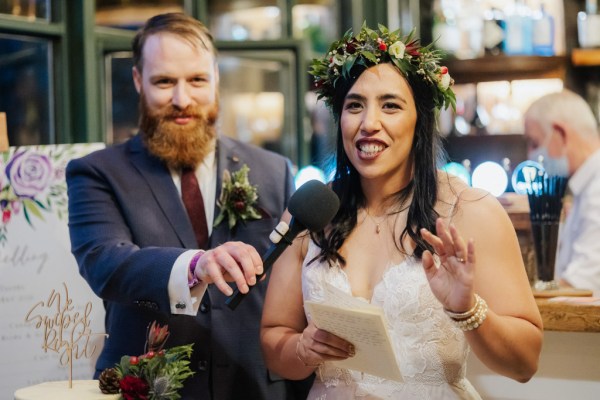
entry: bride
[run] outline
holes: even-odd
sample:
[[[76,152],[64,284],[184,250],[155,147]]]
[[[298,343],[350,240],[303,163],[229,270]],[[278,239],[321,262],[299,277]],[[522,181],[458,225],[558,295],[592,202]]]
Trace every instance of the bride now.
[[[325,58],[312,61],[317,93],[325,100],[337,121],[336,173],[331,186],[341,200],[341,208],[325,231],[299,236],[279,259],[272,271],[262,317],[261,342],[268,368],[288,379],[302,379],[316,373],[309,399],[480,399],[479,394],[465,377],[467,356],[470,350],[491,370],[520,382],[527,382],[536,371],[542,344],[542,321],[530,288],[513,226],[497,199],[486,192],[475,189],[436,168],[442,157],[440,138],[435,128],[436,111],[455,103],[448,69],[438,64],[439,56],[431,47],[422,47],[410,36],[403,38],[381,26],[377,32],[364,26],[356,37],[349,33],[333,44]],[[332,362],[355,356],[354,344],[317,327],[304,307],[304,301],[325,302],[325,282],[383,309],[402,379],[402,383],[338,367]]]

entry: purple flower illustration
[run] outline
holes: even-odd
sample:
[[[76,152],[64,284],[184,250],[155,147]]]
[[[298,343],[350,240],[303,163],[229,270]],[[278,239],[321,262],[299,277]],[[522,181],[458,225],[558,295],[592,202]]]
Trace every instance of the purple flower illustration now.
[[[20,197],[33,198],[44,190],[49,184],[52,177],[52,166],[47,156],[42,154],[24,151],[14,155],[6,167],[6,175],[12,187],[15,194]]]

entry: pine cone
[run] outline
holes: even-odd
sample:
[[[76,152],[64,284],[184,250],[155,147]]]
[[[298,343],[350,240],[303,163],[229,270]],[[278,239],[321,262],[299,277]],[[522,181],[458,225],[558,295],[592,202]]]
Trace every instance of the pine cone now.
[[[99,388],[103,394],[118,394],[120,391],[119,378],[117,373],[114,368],[107,368],[100,374],[99,379]]]

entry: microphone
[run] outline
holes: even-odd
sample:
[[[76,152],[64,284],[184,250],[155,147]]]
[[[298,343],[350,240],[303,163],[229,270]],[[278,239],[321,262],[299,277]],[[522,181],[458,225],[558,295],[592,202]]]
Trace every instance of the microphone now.
[[[310,180],[304,184],[291,196],[288,206],[288,210],[292,216],[289,226],[283,222],[279,223],[269,237],[273,243],[262,257],[263,265],[263,273],[257,276],[257,282],[267,273],[277,259],[290,244],[299,233],[307,229],[312,232],[319,231],[325,228],[333,218],[339,209],[339,198],[328,186],[317,180]],[[245,295],[235,288],[233,294],[224,302],[231,310],[235,309]],[[249,286],[250,290],[255,286]]]

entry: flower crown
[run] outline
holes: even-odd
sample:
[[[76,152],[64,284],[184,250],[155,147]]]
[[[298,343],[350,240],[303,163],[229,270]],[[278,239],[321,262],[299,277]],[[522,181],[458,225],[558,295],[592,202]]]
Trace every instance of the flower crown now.
[[[447,67],[438,65],[443,55],[437,50],[433,49],[432,44],[421,47],[418,39],[414,38],[414,30],[403,39],[398,30],[391,33],[387,27],[379,24],[379,32],[370,29],[364,23],[358,35],[354,36],[351,30],[346,31],[342,39],[333,43],[325,57],[318,59],[313,59],[309,73],[313,75],[317,93],[319,99],[324,98],[327,105],[331,107],[338,79],[342,78],[346,79],[350,78],[350,71],[355,64],[362,65],[367,68],[382,63],[390,62],[398,68],[405,76],[418,75],[433,88],[434,102],[437,110],[451,106],[455,109],[455,95],[451,88],[454,82],[449,73]]]

